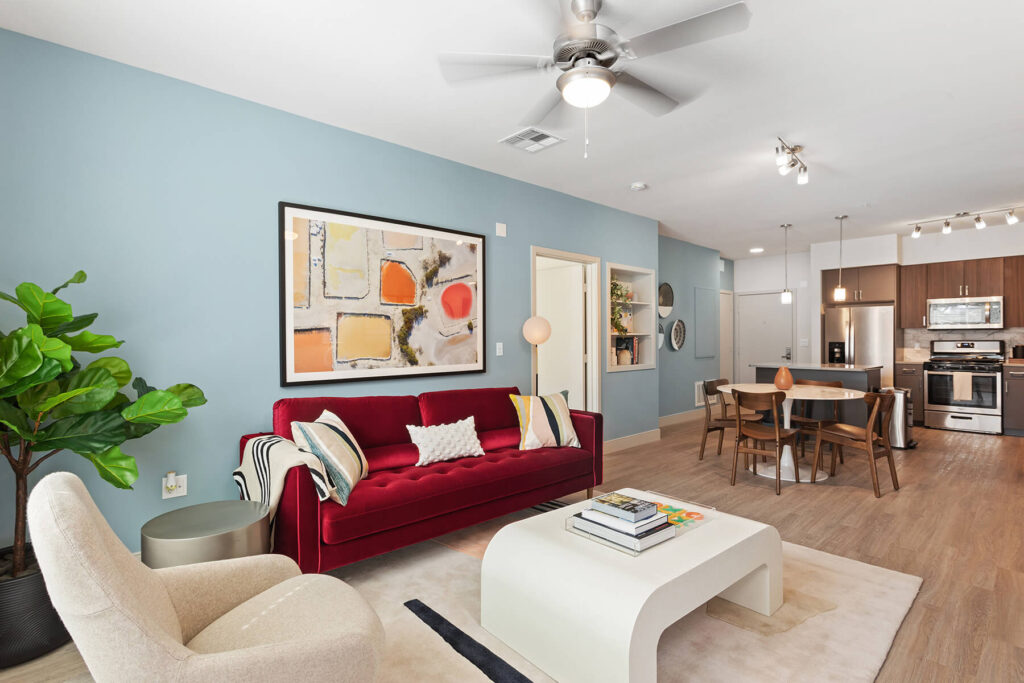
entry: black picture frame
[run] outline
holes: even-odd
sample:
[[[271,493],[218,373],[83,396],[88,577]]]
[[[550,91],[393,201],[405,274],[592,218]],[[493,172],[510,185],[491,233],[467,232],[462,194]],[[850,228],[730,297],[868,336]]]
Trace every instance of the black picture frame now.
[[[485,236],[481,234],[396,219],[285,201],[279,201],[278,205],[279,327],[280,386],[285,387],[396,379],[485,373],[487,369],[486,272],[486,253]],[[344,218],[392,225],[451,236],[455,239],[461,237],[473,240],[478,246],[477,264],[478,270],[477,279],[474,283],[476,293],[475,302],[480,329],[472,328],[472,334],[479,334],[477,367],[434,371],[388,372],[374,372],[375,368],[363,369],[358,376],[319,377],[308,379],[295,379],[295,372],[289,373],[288,339],[295,333],[294,325],[289,325],[289,307],[295,302],[289,300],[293,294],[288,285],[288,260],[291,255],[290,239],[286,237],[290,227],[285,223],[290,210],[327,214]],[[346,372],[334,370],[334,374]]]

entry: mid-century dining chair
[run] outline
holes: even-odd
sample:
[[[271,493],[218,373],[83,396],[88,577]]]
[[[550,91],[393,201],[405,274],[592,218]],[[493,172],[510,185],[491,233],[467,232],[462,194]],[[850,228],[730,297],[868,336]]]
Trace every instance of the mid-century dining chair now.
[[[788,443],[795,449],[799,429],[793,428],[787,429],[781,426],[778,408],[786,398],[785,392],[779,391],[769,393],[749,392],[734,390],[733,395],[736,404],[735,425],[737,432],[731,481],[731,485],[735,485],[739,454],[752,455],[753,474],[757,474],[757,455],[774,455],[776,464],[776,495],[781,494],[781,463],[783,447]],[[768,411],[772,419],[771,424],[761,424],[742,419],[742,409],[757,411]],[[797,467],[796,479],[799,483],[799,472]],[[773,447],[768,449],[770,443]]]
[[[841,453],[845,446],[863,449],[867,454],[875,497],[880,497],[876,459],[883,457],[887,458],[894,490],[898,490],[899,486],[890,439],[890,420],[896,396],[891,392],[884,393],[867,393],[864,397],[869,413],[865,427],[839,423],[828,425],[822,424],[817,435],[811,481],[815,481],[821,457],[821,448],[824,443],[832,444],[832,454],[830,476],[835,476],[837,450]]]

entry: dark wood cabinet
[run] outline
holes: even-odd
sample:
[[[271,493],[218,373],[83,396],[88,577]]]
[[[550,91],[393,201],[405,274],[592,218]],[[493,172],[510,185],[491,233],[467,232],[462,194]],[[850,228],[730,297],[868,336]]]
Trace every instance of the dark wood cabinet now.
[[[1003,295],[1003,281],[1004,259],[1000,257],[964,261],[964,297],[986,297]]]
[[[895,301],[897,297],[898,266],[894,264],[887,265],[847,268],[842,269],[842,284],[847,290],[845,303],[872,302],[888,302]],[[825,303],[844,303],[835,301],[833,292],[839,281],[839,269],[822,271],[822,295]]]
[[[1004,389],[1003,404],[1004,408],[1003,423],[1004,433],[1019,436],[1024,436],[1024,365],[1016,364],[1007,364],[1004,368]]]
[[[899,306],[899,315],[900,327],[904,329],[927,327],[927,277],[928,267],[925,263],[920,265],[905,266],[900,269]]]
[[[1005,327],[1024,327],[1024,256],[1014,256],[1004,258],[1003,275],[1004,323]]]
[[[964,261],[951,261],[949,262],[933,263],[927,264],[927,299],[936,299],[953,298],[965,296],[963,292],[964,286]]]
[[[895,371],[894,386],[910,389],[913,408],[913,418],[915,424],[923,424],[924,420],[924,372],[922,363],[895,363]]]

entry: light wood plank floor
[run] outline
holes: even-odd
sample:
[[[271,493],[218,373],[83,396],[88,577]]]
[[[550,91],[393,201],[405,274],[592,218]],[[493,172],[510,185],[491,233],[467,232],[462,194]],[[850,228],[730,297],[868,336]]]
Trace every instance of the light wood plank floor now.
[[[661,442],[607,455],[603,491],[624,487],[648,488],[777,526],[784,540],[922,577],[924,584],[894,643],[878,681],[1024,681],[1024,439],[914,429],[919,448],[896,453],[901,489],[894,493],[885,470],[880,471],[883,498],[873,497],[865,456],[849,454],[837,477],[815,485],[784,484],[782,496],[774,495],[774,481],[739,472],[736,487],[730,486],[731,444],[727,441],[722,457],[716,456],[712,443],[703,462],[698,462],[699,426],[695,423],[665,428]],[[0,681],[66,681],[87,673],[72,645],[28,665],[0,673]],[[444,544],[478,555],[499,526],[518,517],[514,515],[437,539]]]

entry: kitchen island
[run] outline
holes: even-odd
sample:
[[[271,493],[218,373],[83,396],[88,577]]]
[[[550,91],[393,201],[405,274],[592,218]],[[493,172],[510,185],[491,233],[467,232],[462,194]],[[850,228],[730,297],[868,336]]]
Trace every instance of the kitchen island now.
[[[866,392],[876,390],[882,386],[883,365],[790,363],[786,364],[759,363],[750,365],[756,369],[756,383],[772,383],[780,365],[786,365],[795,379],[835,382],[841,381],[843,388],[856,389]],[[866,423],[867,413],[865,405],[858,401],[841,401],[839,405],[840,420],[845,423],[862,426]],[[811,416],[815,418],[824,418],[831,417],[832,405],[821,402],[815,402]]]

